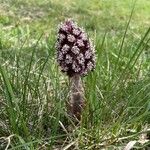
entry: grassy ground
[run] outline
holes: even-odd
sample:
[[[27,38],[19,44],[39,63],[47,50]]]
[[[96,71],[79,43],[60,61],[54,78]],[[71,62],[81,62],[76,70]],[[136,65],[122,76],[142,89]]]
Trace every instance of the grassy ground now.
[[[21,150],[48,149],[80,149],[96,149],[121,150],[128,144],[134,144],[134,149],[148,149],[150,146],[150,52],[150,0],[137,0],[135,4],[134,1],[128,0],[121,1],[117,0],[53,0],[25,0],[0,0],[0,149]],[[97,59],[97,63],[95,71],[83,78],[86,94],[87,104],[87,108],[83,114],[83,118],[80,126],[75,126],[66,114],[65,105],[65,101],[68,96],[68,80],[65,75],[61,73],[55,59],[55,51],[54,46],[56,39],[56,30],[59,23],[67,17],[72,18],[85,28],[91,38],[93,38],[96,47]],[[66,125],[66,124],[71,124],[71,132]]]

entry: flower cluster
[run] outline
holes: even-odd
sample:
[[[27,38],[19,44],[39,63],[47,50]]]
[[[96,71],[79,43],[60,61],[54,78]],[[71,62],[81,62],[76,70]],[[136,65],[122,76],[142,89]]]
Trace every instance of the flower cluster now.
[[[67,20],[62,24],[60,26],[58,32],[58,36],[56,44],[57,54],[57,60],[60,66],[62,71],[67,73],[67,75],[72,76],[76,74],[82,75],[86,75],[89,71],[93,70],[95,66],[95,58],[94,47],[93,47],[91,42],[88,38],[87,35],[82,28],[79,28],[75,22],[71,20]]]

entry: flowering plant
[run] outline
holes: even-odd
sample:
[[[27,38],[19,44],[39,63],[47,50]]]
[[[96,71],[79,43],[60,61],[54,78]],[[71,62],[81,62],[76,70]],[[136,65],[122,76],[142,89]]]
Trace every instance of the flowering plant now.
[[[62,71],[67,73],[66,74],[69,76],[71,85],[70,86],[70,94],[69,109],[72,115],[79,119],[80,118],[82,109],[84,105],[84,97],[82,83],[80,77],[88,74],[88,72],[93,70],[95,66],[95,57],[94,48],[90,40],[85,32],[83,28],[78,27],[76,23],[74,21],[70,20],[66,20],[64,23],[60,24],[58,31],[58,35],[56,44],[57,54],[57,61],[60,66]]]

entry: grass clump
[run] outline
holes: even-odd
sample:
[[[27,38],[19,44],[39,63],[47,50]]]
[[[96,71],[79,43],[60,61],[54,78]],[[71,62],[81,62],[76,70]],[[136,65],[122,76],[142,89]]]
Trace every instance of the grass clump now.
[[[149,0],[137,1],[135,5],[128,0],[122,1],[114,0],[116,1],[85,1],[86,5],[81,1],[72,1],[68,0],[63,3],[60,1],[46,1],[32,0],[30,2],[14,1],[13,6],[11,1],[0,1],[0,76],[0,149],[51,149],[119,149],[123,149],[130,142],[136,141],[132,146],[136,149],[149,149],[150,123],[150,53],[150,49],[149,41],[150,37],[149,18]],[[83,118],[80,126],[75,126],[66,113],[65,102],[69,92],[68,85],[68,79],[60,71],[56,62],[54,45],[56,40],[56,25],[67,17],[72,17],[73,15],[75,20],[86,28],[95,43],[95,47],[97,56],[96,69],[83,79],[86,88],[85,92],[86,102],[86,109],[83,113]],[[72,125],[67,128],[67,124]],[[135,7],[133,11],[133,4]]]

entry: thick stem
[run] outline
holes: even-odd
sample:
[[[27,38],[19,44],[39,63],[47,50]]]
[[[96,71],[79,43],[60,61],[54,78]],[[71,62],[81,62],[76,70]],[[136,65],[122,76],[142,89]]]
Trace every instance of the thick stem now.
[[[79,120],[81,119],[81,115],[83,110],[84,105],[85,105],[84,95],[84,91],[80,75],[75,75],[72,77],[70,77],[70,88],[69,103],[68,109],[69,113],[72,117],[77,119]]]

